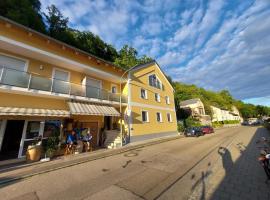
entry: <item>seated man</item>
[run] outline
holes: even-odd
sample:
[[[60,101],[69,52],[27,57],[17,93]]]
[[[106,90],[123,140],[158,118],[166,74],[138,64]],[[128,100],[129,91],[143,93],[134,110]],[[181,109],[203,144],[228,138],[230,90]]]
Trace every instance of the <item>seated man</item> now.
[[[67,143],[66,150],[65,154],[74,153],[77,143],[76,132],[74,131],[72,131],[70,135],[70,132],[67,136],[66,145]]]
[[[91,141],[93,136],[92,135],[90,132],[89,128],[86,133],[83,134],[83,141],[86,148],[85,147],[85,151],[92,151]]]

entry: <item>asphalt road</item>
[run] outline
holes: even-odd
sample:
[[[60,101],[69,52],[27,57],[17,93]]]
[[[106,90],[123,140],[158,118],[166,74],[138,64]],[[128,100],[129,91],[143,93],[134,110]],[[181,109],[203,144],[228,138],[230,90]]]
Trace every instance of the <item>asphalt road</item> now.
[[[231,143],[236,137],[245,137],[245,134],[255,134],[258,128],[252,127],[235,127],[217,130],[214,134],[207,135],[197,138],[182,138],[150,146],[86,163],[38,175],[22,181],[13,183],[0,189],[0,199],[66,199],[115,199],[119,200],[136,199],[187,199],[192,192],[196,183],[200,178],[200,172],[206,169],[210,169],[218,158],[218,154],[216,150],[221,146],[225,147]]]

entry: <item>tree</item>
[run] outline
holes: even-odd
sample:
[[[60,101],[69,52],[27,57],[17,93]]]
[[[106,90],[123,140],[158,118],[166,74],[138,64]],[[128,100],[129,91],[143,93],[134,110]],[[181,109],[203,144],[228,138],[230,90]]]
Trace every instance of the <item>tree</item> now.
[[[43,33],[46,33],[46,27],[43,21],[41,12],[40,11],[41,4],[39,0],[1,0],[0,3],[0,15],[15,21],[21,24]]]
[[[134,66],[139,64],[143,64],[153,60],[152,58],[145,56],[145,55],[140,58],[138,57],[138,53],[136,49],[127,45],[125,45],[120,49],[119,54],[119,56],[115,59],[114,63],[119,66],[120,66],[125,69],[128,69]]]
[[[105,43],[99,36],[95,35],[91,32],[87,31],[82,31],[84,32],[77,31],[75,35],[76,43],[79,46],[77,47],[92,54],[96,56],[112,62],[118,57],[118,54],[115,48],[111,45]]]
[[[71,45],[76,46],[77,46],[77,44],[75,40],[74,35],[76,31],[68,27],[68,18],[64,17],[61,12],[57,9],[55,5],[52,5],[48,7],[47,6],[48,14],[44,14],[46,20],[47,28],[48,35],[59,40]]]

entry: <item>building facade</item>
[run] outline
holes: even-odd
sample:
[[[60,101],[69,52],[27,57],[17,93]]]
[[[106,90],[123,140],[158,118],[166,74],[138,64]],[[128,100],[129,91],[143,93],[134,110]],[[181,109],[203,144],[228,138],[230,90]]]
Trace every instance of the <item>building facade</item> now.
[[[183,101],[180,102],[180,108],[187,110],[190,112],[192,117],[200,121],[200,123],[206,125],[211,124],[211,117],[208,115],[206,115],[204,105],[200,99],[198,98],[194,98],[196,99],[191,99]]]
[[[238,110],[235,106],[233,106],[231,111],[218,108],[219,107],[211,106],[212,116],[212,120],[213,122],[218,121],[216,122],[228,121],[235,120],[242,121],[242,116],[241,118],[240,114]]]
[[[1,17],[0,22],[0,159],[23,157],[29,144],[33,143],[36,137],[46,138],[56,134],[64,141],[66,133],[71,130],[85,128],[89,129],[93,136],[93,147],[101,145],[113,134],[127,142],[132,137],[146,135],[154,135],[161,136],[169,133],[176,134],[176,122],[173,98],[173,89],[155,61],[142,66],[138,66],[124,76],[124,70],[108,62],[42,34],[11,21]],[[159,89],[149,82],[149,72],[161,81],[163,89]],[[141,87],[147,91],[147,100],[141,98]],[[155,101],[154,93],[159,94],[160,102]],[[165,104],[165,96],[169,97],[169,104]],[[113,142],[114,136],[111,141],[106,141],[107,145]]]

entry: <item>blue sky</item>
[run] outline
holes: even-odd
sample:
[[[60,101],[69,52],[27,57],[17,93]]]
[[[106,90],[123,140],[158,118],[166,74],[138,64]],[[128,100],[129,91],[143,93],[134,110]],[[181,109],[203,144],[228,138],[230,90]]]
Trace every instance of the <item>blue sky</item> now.
[[[51,4],[55,4],[64,15],[69,18],[71,27],[81,30],[88,30],[97,34],[104,40],[119,49],[125,44],[131,45],[137,49],[140,55],[145,54],[156,59],[166,73],[175,80],[217,91],[224,89],[228,89],[234,97],[250,103],[266,105],[270,106],[270,0],[211,0],[207,1],[197,0],[124,0],[41,0],[43,12],[46,12],[46,7]]]

